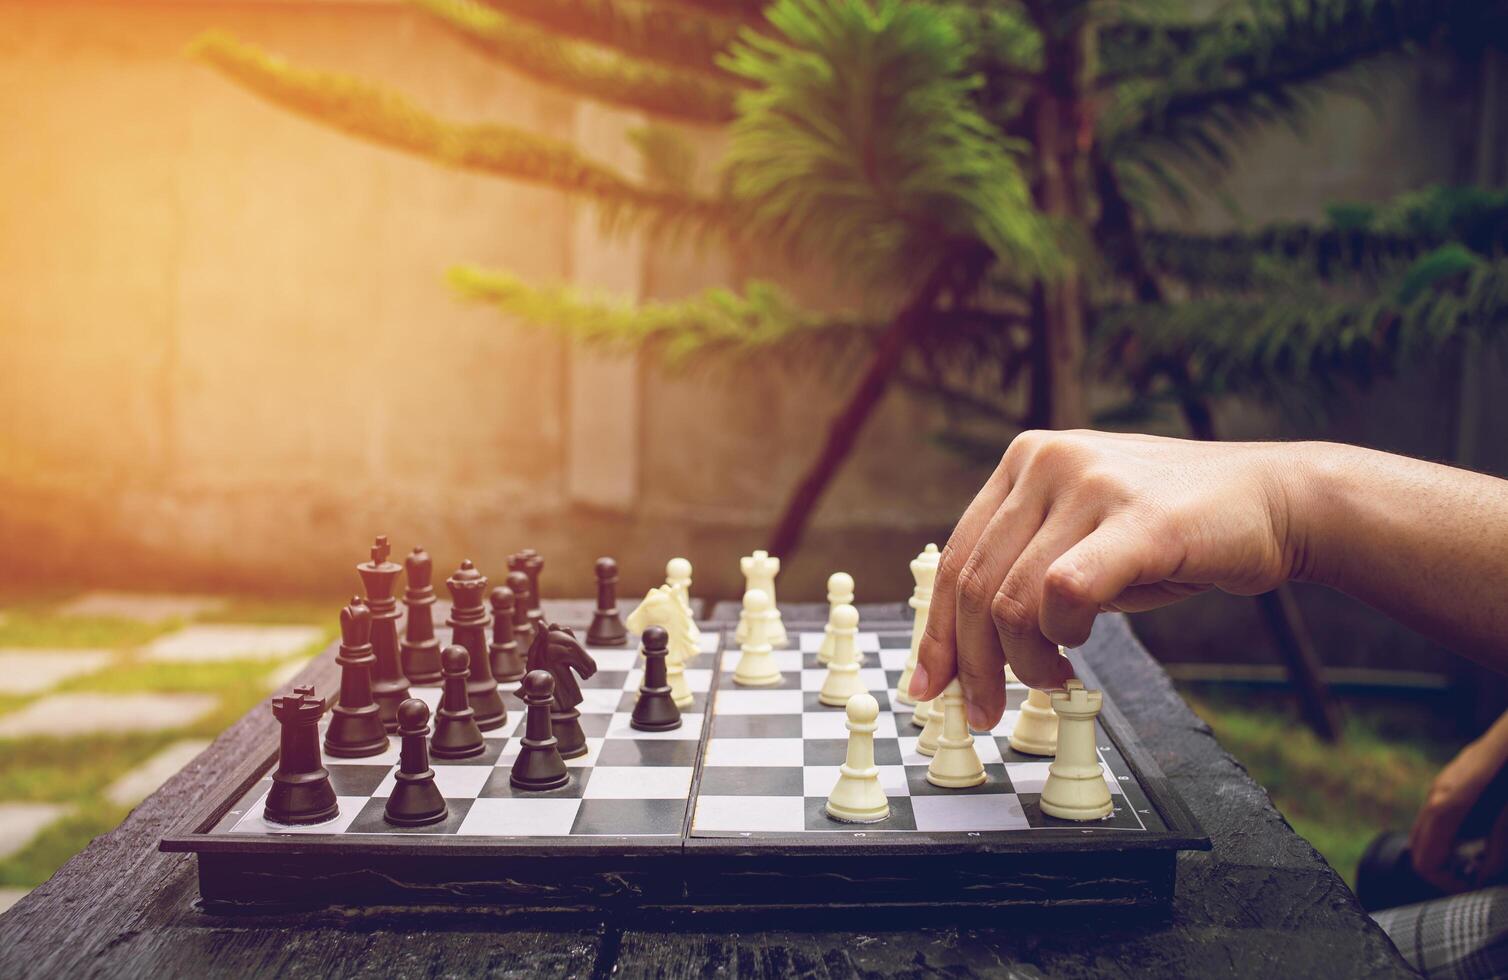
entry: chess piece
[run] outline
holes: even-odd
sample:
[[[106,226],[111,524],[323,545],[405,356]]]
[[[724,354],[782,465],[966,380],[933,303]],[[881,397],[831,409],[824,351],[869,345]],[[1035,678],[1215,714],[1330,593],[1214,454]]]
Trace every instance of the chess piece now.
[[[569,628],[553,624],[540,624],[530,648],[527,664],[529,671],[547,670],[554,678],[553,699],[550,716],[552,731],[563,759],[570,759],[585,755],[589,750],[579,719],[580,713],[577,707],[584,698],[576,678],[588,679],[596,673],[597,665]]]
[[[404,635],[401,645],[401,666],[404,674],[414,685],[428,685],[438,683],[442,677],[439,643],[434,633],[432,607],[435,601],[435,594],[431,584],[432,562],[422,546],[416,546],[405,561],[406,585],[404,595],[404,602],[407,612]]]
[[[858,823],[875,823],[889,817],[889,807],[874,759],[874,736],[879,709],[877,700],[865,691],[850,698],[846,707],[846,726],[849,732],[845,761],[840,768],[840,776],[828,799],[825,810],[829,816],[840,821]]]
[[[1057,818],[1079,821],[1097,820],[1109,816],[1113,809],[1110,793],[1104,778],[1095,743],[1095,720],[1102,706],[1102,692],[1086,690],[1080,679],[1072,678],[1065,683],[1065,690],[1052,692],[1051,705],[1059,720],[1058,749],[1041,792],[1040,806],[1043,813]]]
[[[400,762],[394,785],[384,809],[386,822],[399,826],[423,826],[443,821],[447,814],[447,805],[435,782],[435,774],[429,763],[429,751],[425,740],[429,733],[429,708],[424,702],[413,698],[403,701],[398,710],[398,733],[401,739]]]
[[[510,773],[510,783],[515,787],[530,791],[547,791],[565,786],[569,781],[569,774],[552,730],[551,709],[555,695],[555,679],[547,670],[531,670],[522,681],[521,691],[526,707],[525,732],[520,742],[520,751]]]
[[[1058,717],[1052,710],[1051,702],[1048,693],[1034,689],[1029,689],[1027,699],[1020,709],[1009,739],[1010,747],[1023,754],[1039,756],[1052,756],[1057,752],[1058,740]]]
[[[939,741],[944,731],[945,716],[939,698],[925,703],[928,707],[925,723],[919,736],[916,749],[919,754],[930,757],[935,754],[939,746]]]
[[[854,579],[846,572],[836,572],[829,577],[827,583],[827,597],[830,607],[829,623],[824,632],[823,640],[818,655],[818,664],[828,665],[832,659],[832,643],[831,620],[833,612],[841,605],[854,603]]]
[[[627,644],[627,631],[621,619],[617,604],[616,590],[618,578],[618,565],[610,556],[597,559],[594,570],[597,584],[597,602],[592,621],[587,633],[587,644],[594,646],[621,646]]]
[[[758,590],[766,594],[768,606],[761,614],[767,620],[764,632],[764,642],[774,647],[784,647],[788,645],[788,637],[779,611],[775,588],[775,578],[780,569],[780,558],[769,555],[765,550],[758,550],[740,560],[740,568],[745,578],[746,592]],[[749,629],[746,615],[742,615],[734,637],[742,643]]]
[[[685,677],[684,665],[696,649],[697,641],[694,626],[677,599],[673,587],[668,585],[651,589],[640,604],[627,617],[627,628],[641,634],[651,627],[657,626],[665,629],[669,637],[669,647],[666,659],[667,679],[675,704],[682,709],[692,706],[694,699]]]
[[[274,698],[271,703],[273,712],[281,727],[278,762],[264,808],[264,818],[270,823],[286,825],[304,825],[321,823],[333,819],[339,812],[336,796],[320,755],[318,723],[326,707],[311,687],[298,687],[292,695]]]
[[[439,759],[458,759],[474,757],[483,753],[485,748],[482,732],[475,722],[475,713],[471,706],[467,689],[467,678],[469,671],[469,654],[464,646],[451,645],[442,653],[443,689],[431,743],[432,754]]]
[[[842,604],[833,608],[830,614],[828,627],[833,643],[833,654],[819,694],[819,703],[830,706],[846,706],[855,695],[864,693],[857,653],[856,637],[859,615],[855,607],[848,604]]]
[[[934,706],[934,700],[920,700],[915,703],[911,718],[911,724],[920,728],[925,728],[933,712]]]
[[[491,668],[496,681],[504,683],[519,682],[524,675],[524,661],[514,634],[515,595],[507,586],[500,586],[493,589],[489,595],[494,632],[492,641],[489,645],[489,656]]]
[[[341,683],[339,701],[332,711],[332,718],[324,739],[324,750],[331,755],[344,758],[356,758],[379,754],[387,749],[388,741],[378,708],[373,698],[371,671],[374,660],[370,642],[371,612],[360,597],[354,597],[341,613],[342,642],[336,660],[341,669]]]
[[[452,630],[452,643],[464,647],[469,654],[470,676],[467,686],[468,696],[475,715],[475,723],[483,732],[498,729],[506,723],[506,709],[492,672],[485,630],[491,623],[483,597],[488,581],[474,566],[470,560],[465,560],[445,584],[452,598],[452,608],[448,623]]]
[[[941,704],[934,704],[933,716],[942,715],[942,731],[926,775],[927,782],[941,787],[954,789],[971,787],[983,783],[986,778],[985,771],[974,745],[974,738],[968,730],[961,684],[956,676],[947,685],[939,699]]]
[[[531,644],[534,636],[533,622],[529,616],[530,594],[530,583],[528,575],[522,571],[511,571],[506,578],[506,587],[514,593],[513,624],[514,637],[521,650],[527,651]]]
[[[694,642],[691,651],[683,660],[688,665],[699,652],[700,630],[696,623],[695,616],[690,600],[689,590],[692,584],[692,565],[686,558],[674,557],[667,562],[665,584],[672,589],[685,615],[686,620],[690,625]]]
[[[763,687],[778,686],[783,680],[773,656],[771,644],[766,640],[767,618],[770,602],[768,595],[761,590],[754,589],[745,593],[742,608],[744,620],[747,624],[741,646],[741,654],[734,673],[734,683],[741,686]]]
[[[1021,683],[1014,673],[1008,661],[1004,667],[1004,676],[1006,685],[1018,685]]]
[[[896,702],[908,705],[916,705],[916,699],[908,692],[916,666],[920,643],[923,636],[930,607],[934,582],[940,560],[940,553],[935,543],[928,543],[923,550],[910,564],[910,569],[915,585],[912,597],[908,600],[908,604],[914,611],[910,647],[908,657],[894,695]]]
[[[409,682],[400,665],[397,625],[401,616],[392,593],[398,576],[404,569],[395,562],[389,561],[390,547],[386,536],[378,536],[371,549],[370,561],[358,564],[357,569],[366,590],[366,602],[372,617],[371,638],[374,656],[372,690],[386,732],[398,731],[398,706],[409,697]]]
[[[630,721],[631,727],[638,730],[654,732],[674,730],[681,726],[681,713],[674,701],[666,675],[666,663],[669,640],[667,630],[658,626],[651,626],[642,634],[642,651],[645,661],[643,679]]]
[[[541,605],[540,578],[544,562],[538,552],[533,549],[525,549],[509,557],[508,563],[510,570],[522,572],[527,575],[529,581],[527,611],[527,618],[532,628],[536,629],[544,623]]]

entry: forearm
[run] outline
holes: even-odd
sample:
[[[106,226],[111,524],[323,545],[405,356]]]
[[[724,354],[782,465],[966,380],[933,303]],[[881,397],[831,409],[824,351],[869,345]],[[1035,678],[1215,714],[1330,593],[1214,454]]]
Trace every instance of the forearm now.
[[[1294,578],[1326,584],[1353,596],[1446,645],[1499,670],[1508,671],[1508,482],[1458,469],[1349,446],[1311,443],[1293,445],[1292,478],[1287,481],[1292,519],[1288,545]]]

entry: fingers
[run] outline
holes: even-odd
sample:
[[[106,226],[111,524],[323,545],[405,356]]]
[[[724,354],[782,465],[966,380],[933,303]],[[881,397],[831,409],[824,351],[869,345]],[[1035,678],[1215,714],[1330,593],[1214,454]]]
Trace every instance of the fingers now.
[[[1160,582],[1151,584],[1130,586],[1113,599],[1103,604],[1102,611],[1110,611],[1130,613],[1156,609],[1211,590],[1212,586],[1204,584]]]
[[[1483,887],[1495,881],[1499,880],[1504,870],[1508,868],[1508,810],[1498,815],[1487,838],[1485,851],[1480,865],[1475,876],[1474,886]]]
[[[1452,876],[1446,873],[1446,867],[1460,827],[1467,813],[1467,808],[1438,806],[1427,802],[1421,810],[1410,835],[1411,860],[1416,872],[1439,887],[1454,891],[1460,886]]]
[[[1171,546],[1155,538],[1132,520],[1110,518],[1050,562],[1041,580],[1040,632],[1054,644],[1077,648],[1087,640],[1098,612],[1134,586],[1160,582],[1175,571],[1180,559]]]

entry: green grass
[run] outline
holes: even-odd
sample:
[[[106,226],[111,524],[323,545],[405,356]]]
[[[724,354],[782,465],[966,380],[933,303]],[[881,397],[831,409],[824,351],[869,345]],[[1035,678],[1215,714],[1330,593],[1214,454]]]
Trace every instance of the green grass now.
[[[1432,730],[1430,712],[1417,705],[1390,703],[1385,705],[1347,704],[1344,736],[1339,745],[1324,744],[1299,722],[1291,706],[1282,699],[1204,690],[1192,686],[1183,692],[1198,714],[1209,722],[1221,744],[1246,766],[1290,823],[1353,887],[1357,862],[1370,840],[1382,829],[1408,830],[1435,774],[1460,746],[1460,740]],[[1400,724],[1400,718],[1419,714],[1417,725]]]
[[[53,615],[47,608],[29,605],[7,606],[0,621],[0,647],[120,649],[142,645],[183,625],[181,621],[173,620],[161,623],[143,623],[132,620],[106,617],[62,617]]]

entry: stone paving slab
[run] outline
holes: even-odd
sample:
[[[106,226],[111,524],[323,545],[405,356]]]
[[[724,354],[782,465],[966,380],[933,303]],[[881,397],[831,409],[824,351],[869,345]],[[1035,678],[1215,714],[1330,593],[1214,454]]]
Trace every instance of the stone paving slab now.
[[[109,663],[114,655],[108,650],[9,648],[0,648],[0,693],[15,695],[35,694],[47,690],[70,678],[98,671]]]
[[[68,737],[101,733],[162,731],[186,727],[217,706],[220,700],[214,695],[190,693],[149,693],[113,694],[90,692],[74,692],[45,696],[12,712],[0,716],[0,738],[49,737]]]
[[[211,741],[201,739],[187,739],[170,744],[118,779],[105,790],[105,797],[115,804],[125,807],[134,806],[158,788],[169,778],[192,761]]]
[[[306,658],[299,657],[279,665],[268,673],[266,680],[268,688],[273,691],[287,691],[291,682],[308,664],[314,657]]]
[[[96,591],[83,594],[58,607],[57,613],[65,616],[122,618],[151,624],[177,618],[186,619],[224,608],[228,601],[221,597],[158,593],[144,593],[105,591]]]
[[[33,802],[0,802],[0,859],[8,858],[22,850],[47,826],[65,814],[69,808],[62,804]]]
[[[29,889],[23,888],[0,888],[0,915],[8,910],[22,898],[29,893]]]
[[[146,659],[162,662],[216,662],[249,659],[272,659],[285,657],[302,651],[323,640],[326,631],[315,626],[260,626],[201,624],[186,627],[153,641],[143,651]]]

